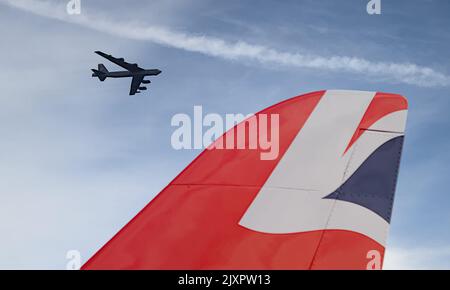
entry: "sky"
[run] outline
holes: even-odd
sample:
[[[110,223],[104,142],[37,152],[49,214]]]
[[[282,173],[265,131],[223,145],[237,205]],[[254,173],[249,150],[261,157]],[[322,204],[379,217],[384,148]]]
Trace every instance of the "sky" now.
[[[121,1],[81,0],[81,15],[67,15],[66,0],[0,0],[0,134],[0,181],[0,268],[27,269],[64,269],[67,263],[66,252],[78,249],[84,262],[90,257],[182,170],[201,151],[197,150],[174,150],[170,143],[172,133],[171,118],[176,113],[193,114],[193,105],[202,105],[205,113],[253,113],[287,98],[322,89],[349,89],[398,93],[408,97],[410,107],[404,148],[385,262],[386,269],[450,269],[450,201],[448,179],[450,168],[449,137],[450,119],[447,112],[450,107],[450,2],[446,0],[413,1],[409,0],[382,1],[382,15],[367,15],[365,0],[332,1],[294,0],[239,1],[187,0]],[[116,67],[94,54],[98,49],[150,68],[159,68],[164,72],[154,80],[146,93],[129,97],[129,79],[101,82],[91,77],[90,68],[103,61],[111,70]]]

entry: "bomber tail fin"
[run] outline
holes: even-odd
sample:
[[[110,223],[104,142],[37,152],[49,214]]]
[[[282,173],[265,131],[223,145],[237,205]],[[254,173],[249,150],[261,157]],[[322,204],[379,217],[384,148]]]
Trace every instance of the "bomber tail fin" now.
[[[108,71],[106,67],[102,64],[98,64],[98,69],[92,69],[93,75],[92,73],[92,77],[98,77],[100,81],[104,81],[107,78],[106,73],[108,73]]]

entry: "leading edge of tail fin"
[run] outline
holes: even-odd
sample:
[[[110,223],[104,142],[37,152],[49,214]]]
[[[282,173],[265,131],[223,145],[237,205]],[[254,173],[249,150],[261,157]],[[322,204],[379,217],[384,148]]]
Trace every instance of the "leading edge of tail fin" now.
[[[400,95],[370,92],[329,90],[316,92],[292,98],[270,107],[256,114],[279,114],[279,156],[273,160],[260,160],[261,149],[205,150],[85,264],[82,269],[378,269],[382,267],[388,228],[391,216],[406,119],[407,105],[406,99]]]

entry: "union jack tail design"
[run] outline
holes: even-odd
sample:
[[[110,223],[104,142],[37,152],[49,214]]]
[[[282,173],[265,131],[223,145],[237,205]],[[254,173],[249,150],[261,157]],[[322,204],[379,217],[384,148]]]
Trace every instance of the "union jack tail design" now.
[[[400,95],[372,92],[327,90],[295,97],[268,108],[256,114],[279,114],[279,156],[273,160],[260,160],[261,149],[207,150],[203,152],[84,265],[82,269],[364,269],[377,266],[370,261],[379,254],[381,268],[392,211],[407,113],[407,100]]]

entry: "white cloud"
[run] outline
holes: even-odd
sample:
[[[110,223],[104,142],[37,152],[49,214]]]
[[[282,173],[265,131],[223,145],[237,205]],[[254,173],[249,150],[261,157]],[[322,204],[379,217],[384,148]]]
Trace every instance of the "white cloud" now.
[[[410,248],[412,249],[393,247],[394,248],[387,247],[383,269],[388,270],[396,270],[400,269],[409,270],[420,269],[424,270],[429,269],[450,269],[450,246],[445,247],[423,248]]]
[[[1,3],[42,16],[76,24],[110,34],[131,39],[147,41],[170,47],[176,48],[229,60],[248,60],[266,64],[279,65],[288,67],[316,69],[334,72],[348,72],[366,76],[371,79],[403,83],[426,87],[443,86],[450,86],[450,76],[427,67],[411,63],[379,62],[351,56],[321,56],[279,51],[266,46],[250,44],[244,41],[228,42],[220,38],[189,34],[172,30],[168,28],[158,26],[142,25],[135,22],[121,22],[97,15],[89,14],[84,10],[80,16],[71,16],[66,13],[65,2],[57,4],[51,1],[13,0],[0,0]]]

